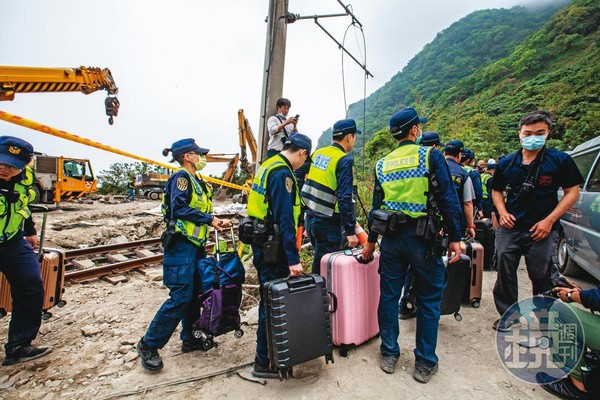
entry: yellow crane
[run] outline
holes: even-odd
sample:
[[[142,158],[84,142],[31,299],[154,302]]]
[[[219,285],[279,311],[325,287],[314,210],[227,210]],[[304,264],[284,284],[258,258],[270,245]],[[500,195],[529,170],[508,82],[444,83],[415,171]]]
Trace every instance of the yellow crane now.
[[[118,90],[109,68],[102,69],[95,67],[61,68],[6,66],[0,66],[0,101],[12,101],[17,93],[76,92],[87,94],[100,90],[106,90],[108,95],[105,101],[105,110],[109,124],[113,124],[113,118],[118,115],[120,104],[117,98]]]

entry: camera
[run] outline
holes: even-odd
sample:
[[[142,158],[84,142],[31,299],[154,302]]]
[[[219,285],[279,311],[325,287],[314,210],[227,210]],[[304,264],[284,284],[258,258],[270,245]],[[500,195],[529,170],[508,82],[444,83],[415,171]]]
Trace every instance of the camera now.
[[[294,117],[295,119],[299,119],[300,115],[298,114],[297,113]]]
[[[521,187],[521,193],[524,194],[528,195],[533,194],[535,190],[535,185],[532,183],[527,181],[523,183]]]

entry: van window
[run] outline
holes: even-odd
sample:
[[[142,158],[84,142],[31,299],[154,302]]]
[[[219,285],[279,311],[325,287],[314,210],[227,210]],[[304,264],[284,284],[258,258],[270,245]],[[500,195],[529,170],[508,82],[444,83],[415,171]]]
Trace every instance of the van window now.
[[[580,171],[585,181],[591,169],[598,154],[597,150],[583,154],[572,156],[572,157]],[[579,187],[583,188],[583,182]]]
[[[597,162],[594,168],[594,170],[590,178],[587,186],[587,190],[593,192],[600,192],[600,166]]]

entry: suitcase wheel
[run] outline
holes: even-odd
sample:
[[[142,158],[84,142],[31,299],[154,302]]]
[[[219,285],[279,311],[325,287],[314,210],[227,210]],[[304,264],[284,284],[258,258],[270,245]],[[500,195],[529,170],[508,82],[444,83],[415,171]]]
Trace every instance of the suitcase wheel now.
[[[201,339],[203,337],[203,333],[202,331],[198,329],[194,329],[192,332],[193,337],[196,339]]]
[[[1,318],[7,315],[7,311],[3,308],[0,308],[0,318]]]
[[[283,381],[284,379],[293,378],[293,369],[291,366],[290,368],[284,369],[279,368],[279,377],[280,381]]]
[[[205,339],[201,341],[201,346],[202,350],[207,351],[214,347],[216,347],[214,341],[211,339]]]
[[[245,332],[241,329],[238,329],[234,331],[234,337],[237,339],[239,339],[243,337],[244,333]]]
[[[471,303],[472,307],[477,308],[481,307],[480,306],[480,301],[479,299],[475,299],[471,301]]]
[[[454,317],[456,321],[462,321],[462,315],[460,313],[456,312],[455,314],[454,312]]]
[[[42,320],[46,321],[48,320],[52,317],[52,313],[46,311],[42,313]]]
[[[343,357],[347,357],[348,353],[348,347],[346,346],[342,346],[339,351],[340,356]],[[329,360],[328,360],[326,356],[326,362],[327,364]]]
[[[333,351],[325,356],[326,360],[326,364],[328,364],[331,360],[331,363],[334,363]],[[346,354],[347,356],[347,347],[346,349]],[[345,356],[341,355],[344,357],[346,357]]]
[[[62,300],[60,301],[55,305],[60,308],[61,308],[65,306],[66,305],[66,301]]]

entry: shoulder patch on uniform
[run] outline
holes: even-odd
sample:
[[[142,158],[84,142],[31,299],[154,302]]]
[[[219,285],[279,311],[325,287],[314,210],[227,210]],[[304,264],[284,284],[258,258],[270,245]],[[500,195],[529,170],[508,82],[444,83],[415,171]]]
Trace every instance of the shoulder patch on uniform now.
[[[179,177],[178,179],[177,177],[176,185],[177,189],[181,191],[186,191],[189,183],[187,178],[183,177]]]
[[[286,177],[285,185],[288,192],[288,193],[292,193],[293,183],[293,182],[292,178],[288,177]]]

